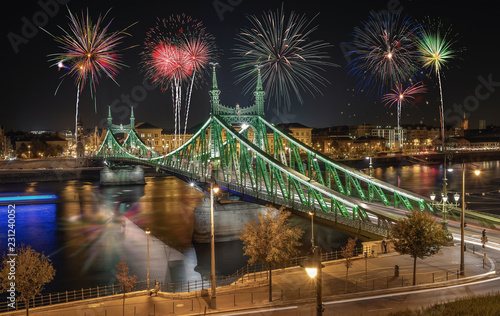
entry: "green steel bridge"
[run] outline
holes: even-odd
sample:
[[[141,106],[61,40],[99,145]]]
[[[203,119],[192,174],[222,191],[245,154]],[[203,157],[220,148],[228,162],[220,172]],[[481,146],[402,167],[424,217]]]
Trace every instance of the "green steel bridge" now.
[[[220,104],[216,74],[214,66],[212,87],[210,91],[211,115],[189,140],[174,150],[166,154],[157,153],[145,144],[135,131],[135,117],[132,109],[129,125],[113,125],[110,109],[108,116],[108,131],[96,157],[115,163],[140,164],[170,173],[184,179],[206,184],[215,179],[220,187],[229,191],[252,197],[263,203],[278,205],[301,212],[314,212],[316,216],[329,221],[340,229],[353,232],[366,239],[379,238],[387,235],[391,224],[409,210],[434,211],[429,200],[414,193],[389,184],[332,160],[279,129],[264,118],[264,92],[259,68],[256,69],[257,82],[254,94],[254,104],[248,107],[228,107]],[[117,139],[117,134],[126,135],[126,139],[120,143]]]

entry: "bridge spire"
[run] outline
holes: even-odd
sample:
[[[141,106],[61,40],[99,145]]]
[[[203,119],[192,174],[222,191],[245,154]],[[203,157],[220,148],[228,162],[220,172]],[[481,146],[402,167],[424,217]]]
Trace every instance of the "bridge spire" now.
[[[112,125],[111,109],[111,106],[108,106],[108,116],[107,121],[108,125],[108,129],[111,129]]]
[[[255,102],[255,107],[257,114],[257,115],[262,116],[264,115],[264,98],[265,92],[263,89],[262,85],[261,70],[260,70],[262,66],[258,65],[257,67],[256,65],[257,71],[257,81],[256,88],[254,92]]]
[[[133,129],[135,128],[135,122],[134,109],[131,105],[131,109],[130,124],[130,128]]]
[[[210,90],[209,91],[211,107],[211,114],[218,114],[219,110],[220,101],[219,99],[220,91],[218,88],[217,82],[216,73],[215,69],[218,64],[219,63],[211,62],[210,65],[212,65],[212,89]]]

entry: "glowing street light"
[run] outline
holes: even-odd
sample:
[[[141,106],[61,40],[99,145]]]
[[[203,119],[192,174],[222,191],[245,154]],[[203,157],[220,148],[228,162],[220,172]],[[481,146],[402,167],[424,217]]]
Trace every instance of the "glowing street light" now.
[[[215,264],[215,248],[214,225],[214,195],[218,193],[219,188],[216,184],[214,187],[214,182],[212,178],[210,185],[211,210],[211,289],[212,293],[211,302],[212,302],[211,307],[212,309],[216,309],[216,285]]]
[[[461,224],[461,238],[460,261],[460,275],[465,275],[464,251],[465,243],[464,239],[465,217],[465,209],[466,205],[465,200],[465,184],[466,164],[464,160],[462,163],[462,201]],[[475,168],[474,173],[477,176],[481,175],[480,174],[480,170]]]
[[[147,236],[147,289],[149,292],[150,288],[150,277],[149,260],[149,241],[150,229],[148,228],[146,228],[145,232]]]
[[[324,310],[322,302],[322,268],[324,267],[321,262],[321,256],[320,251],[318,247],[313,247],[313,253],[307,253],[306,258],[302,264],[301,267],[305,268],[307,274],[311,279],[315,279],[316,287],[316,306],[317,316],[322,316]]]

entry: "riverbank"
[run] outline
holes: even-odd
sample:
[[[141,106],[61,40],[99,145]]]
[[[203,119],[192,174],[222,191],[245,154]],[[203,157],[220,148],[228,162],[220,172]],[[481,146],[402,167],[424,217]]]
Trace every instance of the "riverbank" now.
[[[442,164],[444,160],[444,153],[426,153],[422,154],[397,154],[382,156],[376,156],[372,157],[372,168],[394,166],[401,166],[418,164],[425,165],[435,165]],[[469,151],[465,152],[459,151],[450,151],[447,153],[449,156],[449,160],[453,164],[460,163],[464,160],[468,162],[478,162],[485,161],[500,160],[500,151]],[[360,169],[369,167],[369,159],[364,158],[348,159],[334,159],[334,161],[344,164],[353,168]]]
[[[104,166],[94,160],[83,158],[79,159],[71,158],[48,158],[46,159],[35,159],[3,160],[0,161],[0,184],[36,182],[66,181],[69,180],[92,181],[100,181],[100,172]],[[146,167],[142,167],[144,171],[145,176],[165,176],[166,174],[157,172],[152,168]]]
[[[95,181],[99,181],[99,173],[103,166],[97,161],[91,159],[83,158],[78,159],[72,158],[47,158],[45,159],[32,159],[0,160],[0,183],[19,183],[37,181],[59,181],[72,180]],[[426,153],[417,155],[399,154],[372,157],[372,168],[396,166],[408,166],[416,164],[425,165],[434,165],[441,164],[444,159],[444,153]],[[500,151],[472,151],[466,152],[450,151],[451,163],[460,163],[464,160],[470,162],[474,162],[500,160]],[[337,162],[356,169],[364,169],[369,168],[369,159],[364,158],[353,159],[333,159]],[[165,173],[159,173],[153,168],[143,167],[146,176],[165,176]]]

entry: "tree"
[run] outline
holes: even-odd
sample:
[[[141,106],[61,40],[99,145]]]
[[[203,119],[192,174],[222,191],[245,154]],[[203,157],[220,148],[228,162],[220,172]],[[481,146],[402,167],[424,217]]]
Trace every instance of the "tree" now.
[[[137,280],[137,276],[136,275],[132,276],[129,276],[129,268],[127,264],[125,259],[124,259],[117,265],[116,266],[117,270],[117,274],[116,278],[118,279],[119,285],[123,292],[123,314],[124,316],[125,301],[126,293],[130,292],[135,285],[135,284]]]
[[[355,252],[355,248],[357,240],[357,237],[353,238],[355,239],[350,238],[349,237],[348,242],[345,246],[341,246],[341,253],[343,257],[345,260],[346,271],[345,288],[345,292],[347,292],[348,271],[352,266],[353,264],[354,259],[353,259]]]
[[[51,260],[46,256],[37,252],[28,245],[20,244],[22,245],[14,250],[9,254],[16,253],[16,256],[4,255],[0,269],[0,292],[10,292],[9,298],[14,291],[18,293],[20,300],[26,302],[26,315],[29,315],[29,301],[39,294],[44,288],[45,284],[53,280],[55,274],[55,270],[52,265]],[[9,306],[15,308],[15,301]],[[9,303],[13,302],[9,300]]]
[[[269,207],[266,214],[260,214],[258,223],[252,221],[245,225],[244,229],[239,238],[243,241],[243,249],[246,256],[250,257],[249,263],[253,264],[258,261],[268,267],[269,275],[269,301],[272,301],[272,278],[271,274],[272,266],[282,266],[299,253],[298,247],[301,246],[300,239],[304,231],[297,227],[292,227],[288,221],[288,217],[292,214],[281,207],[278,212],[273,212],[273,209]]]
[[[402,255],[408,254],[414,259],[413,272],[413,285],[416,285],[416,264],[417,258],[424,259],[437,253],[446,243],[446,233],[442,226],[428,213],[420,211],[413,211],[407,215],[407,217],[396,222],[392,227],[390,235],[394,245],[394,249]]]

